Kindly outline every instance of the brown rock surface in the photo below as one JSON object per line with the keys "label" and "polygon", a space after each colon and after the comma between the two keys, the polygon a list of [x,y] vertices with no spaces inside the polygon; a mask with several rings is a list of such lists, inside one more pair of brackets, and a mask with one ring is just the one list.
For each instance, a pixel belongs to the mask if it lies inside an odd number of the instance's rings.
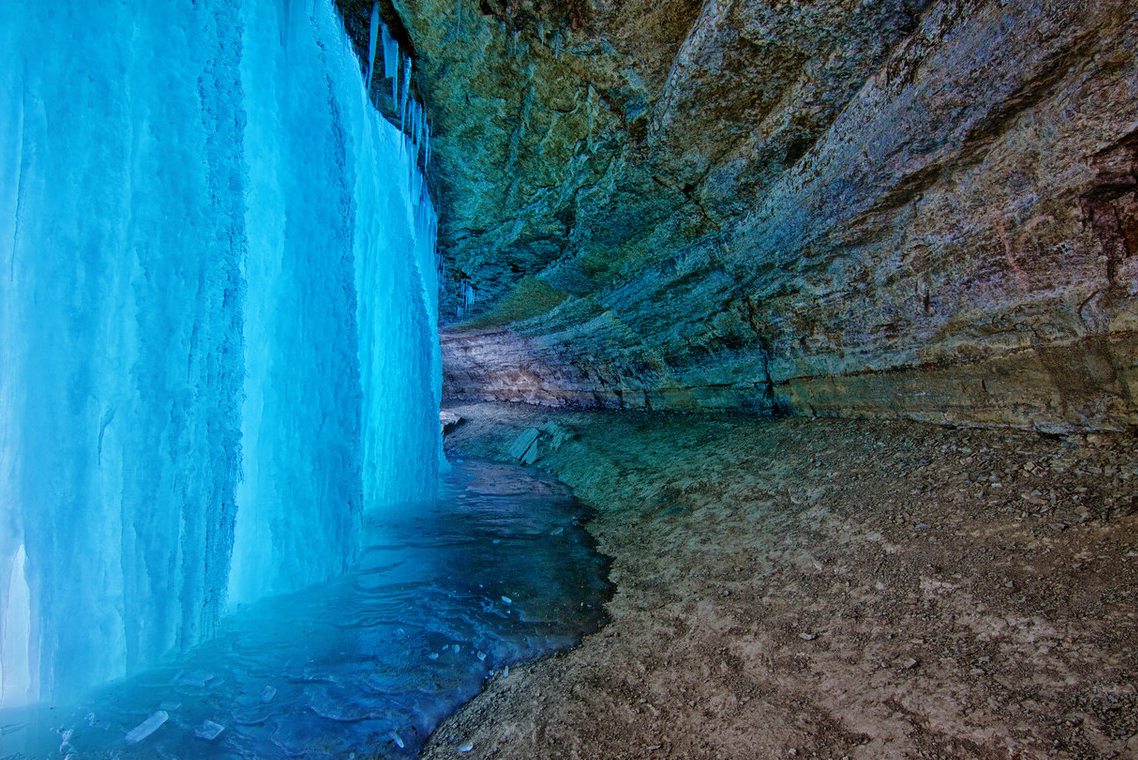
{"label": "brown rock surface", "polygon": [[544,445],[537,464],[564,479],[597,513],[588,526],[612,561],[611,624],[573,650],[520,668],[489,682],[482,694],[434,733],[422,756],[447,759],[469,741],[471,758],[950,758],[956,759],[1131,758],[1138,743],[1138,517],[1134,495],[1138,471],[1132,438],[1099,434],[1065,439],[1031,433],[949,428],[918,423],[839,420],[772,420],[652,413],[556,412],[515,405],[481,404],[455,408],[468,422],[447,438],[448,448],[501,458],[522,428],[558,430],[561,446]]}
{"label": "brown rock surface", "polygon": [[[781,408],[806,414],[879,416],[1022,426],[1121,429],[1138,423],[1138,257],[1138,153],[1138,6],[1128,0],[941,0],[821,0],[817,2],[532,0],[401,0],[395,4],[415,47],[417,82],[436,130],[435,177],[442,215],[448,391],[457,398],[523,398],[534,402],[643,407]],[[454,322],[462,281],[474,288],[474,321]],[[370,4],[341,0],[357,16]]]}

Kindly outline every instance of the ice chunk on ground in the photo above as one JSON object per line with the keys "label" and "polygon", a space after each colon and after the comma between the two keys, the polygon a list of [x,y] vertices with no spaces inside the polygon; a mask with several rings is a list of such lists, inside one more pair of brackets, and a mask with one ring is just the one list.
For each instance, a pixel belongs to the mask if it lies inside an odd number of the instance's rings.
{"label": "ice chunk on ground", "polygon": [[136,744],[142,741],[151,735],[169,719],[169,714],[164,711],[160,710],[155,712],[143,722],[126,734],[124,739],[127,744]]}
{"label": "ice chunk on ground", "polygon": [[194,733],[197,737],[210,742],[214,741],[226,728],[222,725],[210,720],[205,720],[202,724],[195,729]]}

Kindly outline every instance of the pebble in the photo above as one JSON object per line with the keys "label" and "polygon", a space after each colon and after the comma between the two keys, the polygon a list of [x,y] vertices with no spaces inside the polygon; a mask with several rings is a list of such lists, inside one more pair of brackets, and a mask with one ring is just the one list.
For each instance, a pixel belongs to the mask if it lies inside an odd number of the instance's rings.
{"label": "pebble", "polygon": [[459,745],[458,748],[458,752],[463,753],[470,752],[473,748],[473,744],[470,742],[466,742]]}

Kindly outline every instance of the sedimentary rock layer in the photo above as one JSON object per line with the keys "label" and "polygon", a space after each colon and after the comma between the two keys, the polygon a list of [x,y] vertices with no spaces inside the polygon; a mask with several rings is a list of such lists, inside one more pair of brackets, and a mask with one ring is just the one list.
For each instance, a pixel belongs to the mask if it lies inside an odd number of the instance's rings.
{"label": "sedimentary rock layer", "polygon": [[969,423],[1124,429],[1137,423],[1138,239],[1138,7],[1131,2],[909,0],[797,3],[737,0],[638,2],[546,1],[401,0],[395,4],[415,45],[417,81],[437,134],[435,180],[440,199],[448,291],[443,300],[448,393],[459,398],[521,398],[540,403],[630,406],[779,408],[805,414],[899,416]]}

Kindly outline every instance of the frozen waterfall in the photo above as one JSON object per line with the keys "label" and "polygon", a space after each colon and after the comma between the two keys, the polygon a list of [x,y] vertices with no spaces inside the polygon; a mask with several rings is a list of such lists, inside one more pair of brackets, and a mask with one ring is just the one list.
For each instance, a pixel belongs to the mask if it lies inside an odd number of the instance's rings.
{"label": "frozen waterfall", "polygon": [[5,0],[0,23],[0,158],[0,706],[67,697],[209,637],[228,604],[295,589],[337,575],[352,561],[365,508],[431,496],[439,465],[435,216],[406,137],[380,117],[367,101],[361,70],[330,0],[202,0],[190,3]]}

